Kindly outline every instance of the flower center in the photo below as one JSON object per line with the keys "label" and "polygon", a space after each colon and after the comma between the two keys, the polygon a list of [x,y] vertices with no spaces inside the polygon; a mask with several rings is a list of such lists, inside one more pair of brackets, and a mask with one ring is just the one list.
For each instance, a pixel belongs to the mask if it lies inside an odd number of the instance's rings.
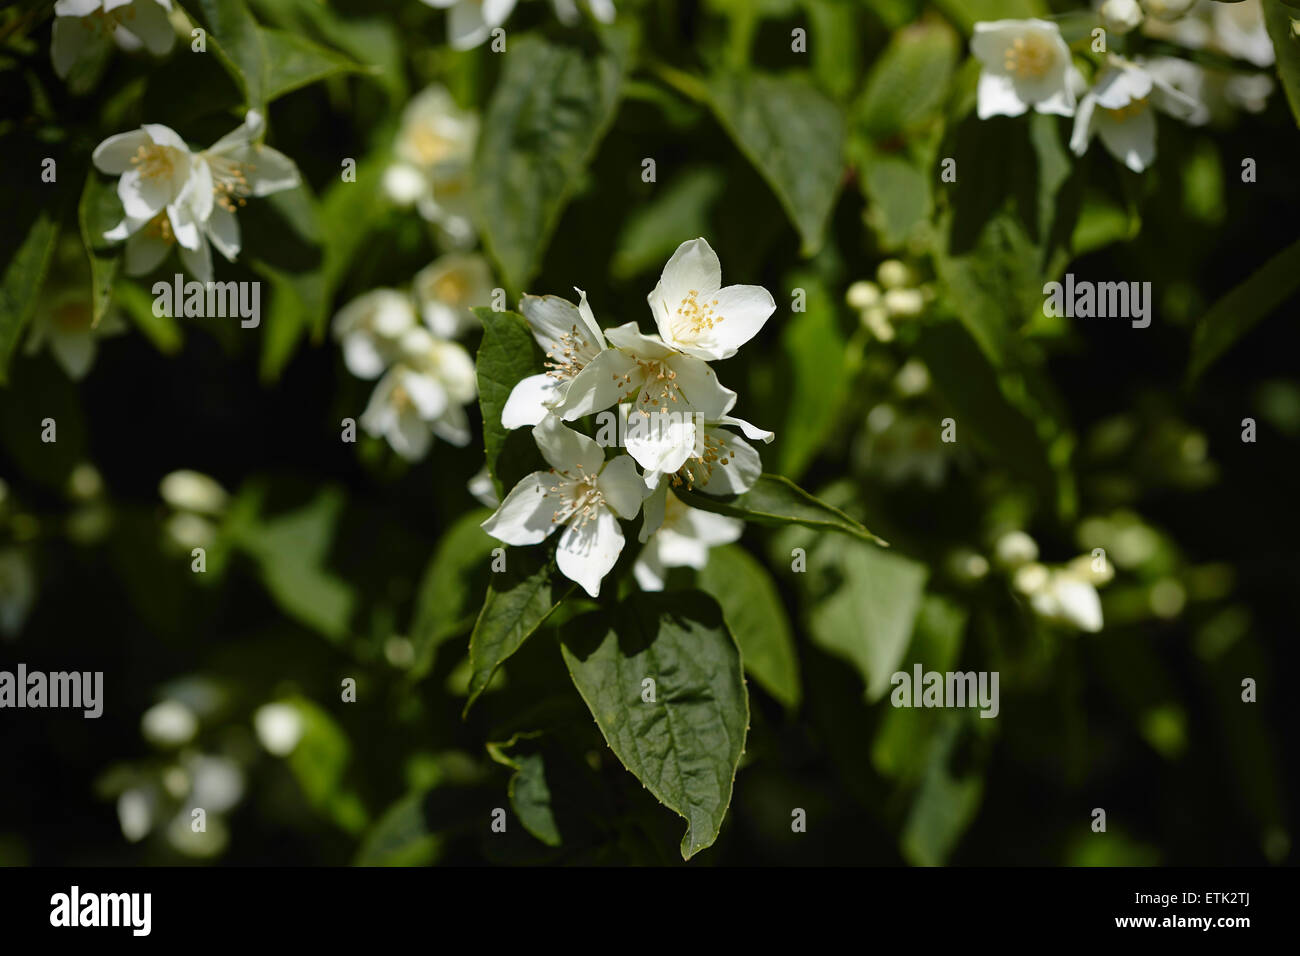
{"label": "flower center", "polygon": [[580,466],[576,477],[566,470],[552,469],[552,473],[559,475],[561,480],[544,492],[544,497],[556,496],[557,504],[553,511],[552,523],[573,523],[580,528],[597,517],[604,504],[604,498],[597,485],[598,475],[586,474]]}
{"label": "flower center", "polygon": [[227,157],[204,153],[213,177],[213,191],[216,204],[231,213],[246,205],[246,198],[252,193],[247,174],[255,169],[255,165],[242,163]]}
{"label": "flower center", "polygon": [[174,234],[166,212],[162,212],[149,221],[144,228],[144,233],[148,236],[172,245],[175,241]]}
{"label": "flower center", "polygon": [[692,335],[697,335],[704,330],[713,328],[716,323],[723,321],[724,317],[713,311],[720,301],[715,298],[710,301],[706,298],[702,301],[697,290],[690,290],[679,304],[673,322],[674,333],[679,334],[683,329]]}
{"label": "flower center", "polygon": [[1141,114],[1147,109],[1148,104],[1147,97],[1131,101],[1118,109],[1110,109],[1106,110],[1107,117],[1115,122],[1123,123]]}
{"label": "flower center", "polygon": [[423,164],[431,166],[443,159],[453,151],[454,143],[449,139],[440,135],[435,131],[427,127],[417,127],[410,132],[410,143],[416,155]]}
{"label": "flower center", "polygon": [[462,301],[468,294],[469,286],[462,276],[453,273],[449,273],[439,278],[433,285],[434,297],[449,304],[456,304]]}
{"label": "flower center", "polygon": [[556,346],[546,353],[544,366],[548,369],[547,374],[560,381],[566,381],[572,379],[586,366],[587,360],[585,353],[587,344],[585,337],[579,332],[578,327],[574,325],[560,337]]}
{"label": "flower center", "polygon": [[1045,75],[1055,62],[1056,53],[1050,41],[1038,34],[1030,33],[1015,37],[1010,45],[1004,52],[1004,67],[1007,72],[1023,79],[1040,78]]}
{"label": "flower center", "polygon": [[132,166],[136,167],[145,178],[154,179],[161,177],[173,177],[175,166],[175,152],[173,148],[156,144],[145,146],[140,146],[130,160]]}
{"label": "flower center", "polygon": [[703,441],[704,449],[700,456],[688,459],[684,465],[671,477],[673,488],[685,484],[688,490],[692,490],[696,484],[705,485],[711,477],[714,465],[727,466],[730,462],[731,451],[727,446],[725,433],[710,431],[705,431]]}
{"label": "flower center", "polygon": [[[662,361],[637,359],[636,364],[641,373],[640,396],[639,403],[648,406],[655,406],[660,413],[667,413],[669,409],[669,402],[677,403],[681,394],[680,388],[676,382],[676,371]],[[632,395],[632,373],[628,372],[622,377],[622,381],[629,389],[627,397]],[[647,408],[640,408],[642,415],[649,415]],[[682,395],[682,403],[685,404],[685,399]]]}

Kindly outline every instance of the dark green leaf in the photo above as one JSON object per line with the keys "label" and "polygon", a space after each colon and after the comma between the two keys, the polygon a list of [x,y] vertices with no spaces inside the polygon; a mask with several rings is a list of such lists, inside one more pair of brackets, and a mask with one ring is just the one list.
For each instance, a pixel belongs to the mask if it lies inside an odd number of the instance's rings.
{"label": "dark green leaf", "polygon": [[417,596],[410,634],[416,661],[411,670],[415,676],[426,673],[432,665],[435,652],[441,643],[468,628],[472,622],[474,593],[471,589],[472,581],[483,568],[492,550],[502,545],[483,531],[479,524],[491,513],[483,508],[460,517],[441,538],[426,571]]}
{"label": "dark green leaf", "polygon": [[[688,821],[680,847],[684,860],[715,842],[730,802],[735,773],[743,750],[749,715],[739,655],[716,604],[709,597],[692,591],[634,595],[614,608],[579,617],[562,629],[562,650],[572,678],[608,744],[622,763],[663,803]],[[655,680],[655,703],[643,699],[646,678]]]}
{"label": "dark green leaf", "polygon": [[501,423],[501,414],[515,384],[525,377],[542,371],[539,351],[523,317],[513,312],[496,312],[484,306],[473,309],[483,324],[484,332],[476,358],[479,403],[483,421],[486,462],[499,498],[504,498],[506,492],[531,469],[528,465],[536,456],[534,443],[529,429],[507,430]]}
{"label": "dark green leaf", "polygon": [[267,60],[265,99],[268,103],[287,93],[330,76],[342,73],[371,72],[369,68],[336,51],[323,47],[296,33],[262,28],[261,33]]}
{"label": "dark green leaf", "polygon": [[678,488],[675,492],[686,504],[703,510],[769,525],[799,525],[815,529],[836,530],[884,546],[888,545],[845,513],[823,502],[780,475],[762,474],[749,491],[741,495],[724,497]]}

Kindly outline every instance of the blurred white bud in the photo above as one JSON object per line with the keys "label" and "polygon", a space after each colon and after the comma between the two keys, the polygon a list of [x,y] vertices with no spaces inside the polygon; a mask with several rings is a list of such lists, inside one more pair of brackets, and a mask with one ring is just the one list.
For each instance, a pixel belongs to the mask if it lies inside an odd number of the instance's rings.
{"label": "blurred white bud", "polygon": [[228,497],[226,491],[213,479],[196,471],[186,470],[179,470],[166,475],[160,483],[160,493],[165,502],[177,509],[209,514],[219,514],[225,507]]}
{"label": "blurred white bud", "polygon": [[68,484],[69,493],[73,498],[84,501],[97,497],[103,491],[103,482],[100,474],[93,464],[81,463],[74,468],[69,477]]}
{"label": "blurred white bud", "polygon": [[152,793],[144,788],[132,788],[121,793],[117,802],[117,812],[123,836],[130,842],[137,842],[145,837],[152,828],[154,817],[154,802]]}
{"label": "blurred white bud", "polygon": [[850,285],[846,294],[846,301],[852,307],[858,309],[864,309],[878,304],[881,298],[880,288],[873,282],[865,280],[860,280]]}
{"label": "blurred white bud", "polygon": [[906,287],[912,283],[912,274],[908,266],[898,259],[888,259],[879,264],[877,271],[877,278],[881,286],[888,290]]}
{"label": "blurred white bud", "polygon": [[891,317],[900,318],[908,318],[920,315],[924,308],[925,303],[923,295],[919,288],[895,288],[884,292],[883,303]]}
{"label": "blurred white bud", "polygon": [[197,732],[198,726],[197,718],[190,709],[178,701],[168,700],[155,705],[145,712],[141,721],[142,733],[146,739],[158,746],[178,746],[191,740]]}
{"label": "blurred white bud", "polygon": [[889,321],[888,313],[883,305],[876,305],[859,311],[859,318],[862,325],[876,338],[882,342],[892,341],[894,337],[894,330]]}
{"label": "blurred white bud", "polygon": [[894,385],[897,391],[904,396],[914,396],[924,393],[930,386],[930,376],[926,365],[918,359],[910,359],[903,366],[896,375],[894,379]]}
{"label": "blurred white bud", "polygon": [[200,807],[211,813],[223,813],[233,808],[242,798],[244,791],[244,776],[237,764],[227,758],[218,756],[199,755],[187,759],[186,764],[192,783],[188,804],[191,808]]}
{"label": "blurred white bud", "polygon": [[1036,560],[1038,556],[1038,547],[1033,538],[1023,531],[1017,530],[1006,533],[999,538],[995,545],[994,551],[997,562],[1005,568],[1013,569]]}
{"label": "blurred white bud", "polygon": [[1023,594],[1031,595],[1044,589],[1048,584],[1050,577],[1050,573],[1046,567],[1036,562],[1022,564],[1015,572],[1013,578],[1013,586]]}
{"label": "blurred white bud", "polygon": [[254,714],[254,726],[259,740],[267,751],[276,756],[284,757],[291,753],[297,745],[303,735],[303,724],[301,716],[296,708],[289,704],[274,703],[261,706]]}
{"label": "blurred white bud", "polygon": [[169,537],[184,550],[190,550],[197,547],[207,548],[211,546],[216,537],[216,529],[212,522],[196,514],[184,512],[169,516],[165,524],[165,530]]}
{"label": "blurred white bud", "polygon": [[1124,35],[1137,27],[1143,19],[1143,12],[1137,0],[1105,0],[1100,9],[1100,14],[1104,25],[1107,30],[1118,35]]}

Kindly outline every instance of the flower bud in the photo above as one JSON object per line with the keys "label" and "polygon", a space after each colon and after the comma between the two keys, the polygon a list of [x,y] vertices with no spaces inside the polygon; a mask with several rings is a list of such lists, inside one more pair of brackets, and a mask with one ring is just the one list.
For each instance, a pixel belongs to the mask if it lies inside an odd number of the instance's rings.
{"label": "flower bud", "polygon": [[1145,0],[1145,6],[1148,13],[1156,18],[1164,20],[1175,20],[1187,13],[1197,0]]}
{"label": "flower bud", "polygon": [[1137,27],[1143,19],[1143,11],[1136,0],[1105,0],[1100,9],[1100,14],[1104,27],[1109,31],[1119,35],[1124,35]]}
{"label": "flower bud", "polygon": [[1034,539],[1024,532],[1017,530],[1002,535],[995,544],[994,553],[999,564],[1007,568],[1016,568],[1034,561],[1038,558],[1038,548]]}
{"label": "flower bud", "polygon": [[875,305],[880,301],[881,295],[879,287],[872,281],[861,280],[853,283],[847,290],[846,301],[851,307],[861,310]]}
{"label": "flower bud", "polygon": [[886,289],[893,289],[905,287],[911,284],[912,278],[911,271],[906,264],[896,259],[889,259],[880,263],[877,272],[877,278],[880,284]]}
{"label": "flower bud", "polygon": [[885,292],[883,299],[884,305],[891,317],[914,317],[921,314],[924,308],[924,297],[920,290],[915,288],[894,288]]}

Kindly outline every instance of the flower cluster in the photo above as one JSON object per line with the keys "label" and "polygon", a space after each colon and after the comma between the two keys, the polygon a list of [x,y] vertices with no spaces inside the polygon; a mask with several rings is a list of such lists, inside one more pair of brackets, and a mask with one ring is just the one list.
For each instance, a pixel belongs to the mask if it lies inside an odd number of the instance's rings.
{"label": "flower cluster", "polygon": [[[1262,109],[1273,82],[1261,74],[1211,71],[1181,57],[1127,57],[1105,52],[1104,37],[1083,40],[1093,54],[1100,54],[1091,83],[1085,80],[1056,24],[1045,19],[978,21],[971,42],[972,52],[982,65],[977,92],[977,115],[982,119],[1000,115],[1019,116],[1030,110],[1074,118],[1070,146],[1075,155],[1084,155],[1093,139],[1098,137],[1107,150],[1135,173],[1150,167],[1156,156],[1155,110],[1197,126],[1222,116],[1233,106],[1255,111]],[[1196,48],[1208,46],[1262,67],[1273,61],[1259,0],[1245,0],[1232,4],[1213,3],[1203,19],[1198,7],[1181,30],[1174,23],[1192,11],[1192,0],[1105,0],[1098,13],[1105,30],[1123,36],[1143,23],[1145,6],[1148,34]]]}
{"label": "flower cluster", "polygon": [[470,308],[487,305],[492,292],[491,275],[485,259],[475,254],[451,253],[437,259],[417,274],[409,292],[386,288],[371,290],[345,305],[333,318],[333,334],[341,344],[345,366],[360,379],[379,380],[359,424],[373,437],[383,437],[398,454],[410,461],[421,460],[428,452],[434,435],[460,447],[468,444],[471,436],[464,406],[475,399],[477,391],[474,360],[454,338],[478,324]]}
{"label": "flower cluster", "polygon": [[1019,530],[1005,533],[995,542],[994,553],[998,565],[1010,573],[1013,587],[1028,599],[1033,612],[1044,620],[1067,625],[1089,633],[1099,632],[1103,626],[1102,610],[1097,588],[1113,579],[1114,571],[1104,553],[1097,555],[1082,555],[1061,567],[1048,567],[1038,562],[1038,545],[1031,536]]}
{"label": "flower cluster", "polygon": [[51,58],[56,74],[65,79],[78,67],[84,65],[91,69],[108,54],[110,46],[114,44],[127,52],[144,48],[157,57],[167,54],[175,44],[176,32],[169,19],[172,9],[170,0],[57,0],[54,7],[55,19],[52,30]]}
{"label": "flower cluster", "polygon": [[[483,526],[493,537],[516,546],[538,544],[562,526],[557,556],[558,569],[594,597],[623,550],[624,536],[618,520],[644,514],[639,539],[646,546],[636,568],[637,579],[647,590],[662,587],[665,567],[703,566],[709,546],[735,540],[741,530],[737,521],[689,509],[667,493],[670,485],[721,495],[748,491],[762,470],[758,453],[732,427],[752,439],[772,441],[773,435],[731,415],[738,396],[720,383],[708,362],[727,359],[759,331],[776,308],[772,296],[759,286],[722,286],[719,259],[704,238],[679,245],[647,300],[658,334],[644,335],[633,322],[601,330],[581,289],[577,305],[554,296],[524,296],[520,308],[547,359],[547,371],[518,382],[503,409],[502,424],[511,429],[529,425],[550,470],[531,473],[517,485]],[[622,451],[607,461],[603,444],[564,425],[602,412],[620,426]]]}
{"label": "flower cluster", "polygon": [[881,342],[893,341],[895,334],[894,323],[915,318],[921,315],[934,294],[930,286],[917,283],[912,269],[900,260],[888,258],[878,266],[876,281],[860,280],[851,284],[846,293],[846,302],[858,312],[861,325]]}
{"label": "flower cluster", "polygon": [[205,150],[194,152],[170,127],[147,123],[138,130],[109,137],[94,150],[93,163],[102,172],[119,177],[117,192],[123,206],[124,219],[103,237],[115,241],[125,240],[125,272],[138,276],[152,271],[175,246],[187,271],[202,282],[212,281],[211,245],[233,263],[242,246],[236,212],[251,197],[262,197],[299,186],[299,172],[290,158],[260,142],[266,127],[260,112],[248,111],[243,124]]}

